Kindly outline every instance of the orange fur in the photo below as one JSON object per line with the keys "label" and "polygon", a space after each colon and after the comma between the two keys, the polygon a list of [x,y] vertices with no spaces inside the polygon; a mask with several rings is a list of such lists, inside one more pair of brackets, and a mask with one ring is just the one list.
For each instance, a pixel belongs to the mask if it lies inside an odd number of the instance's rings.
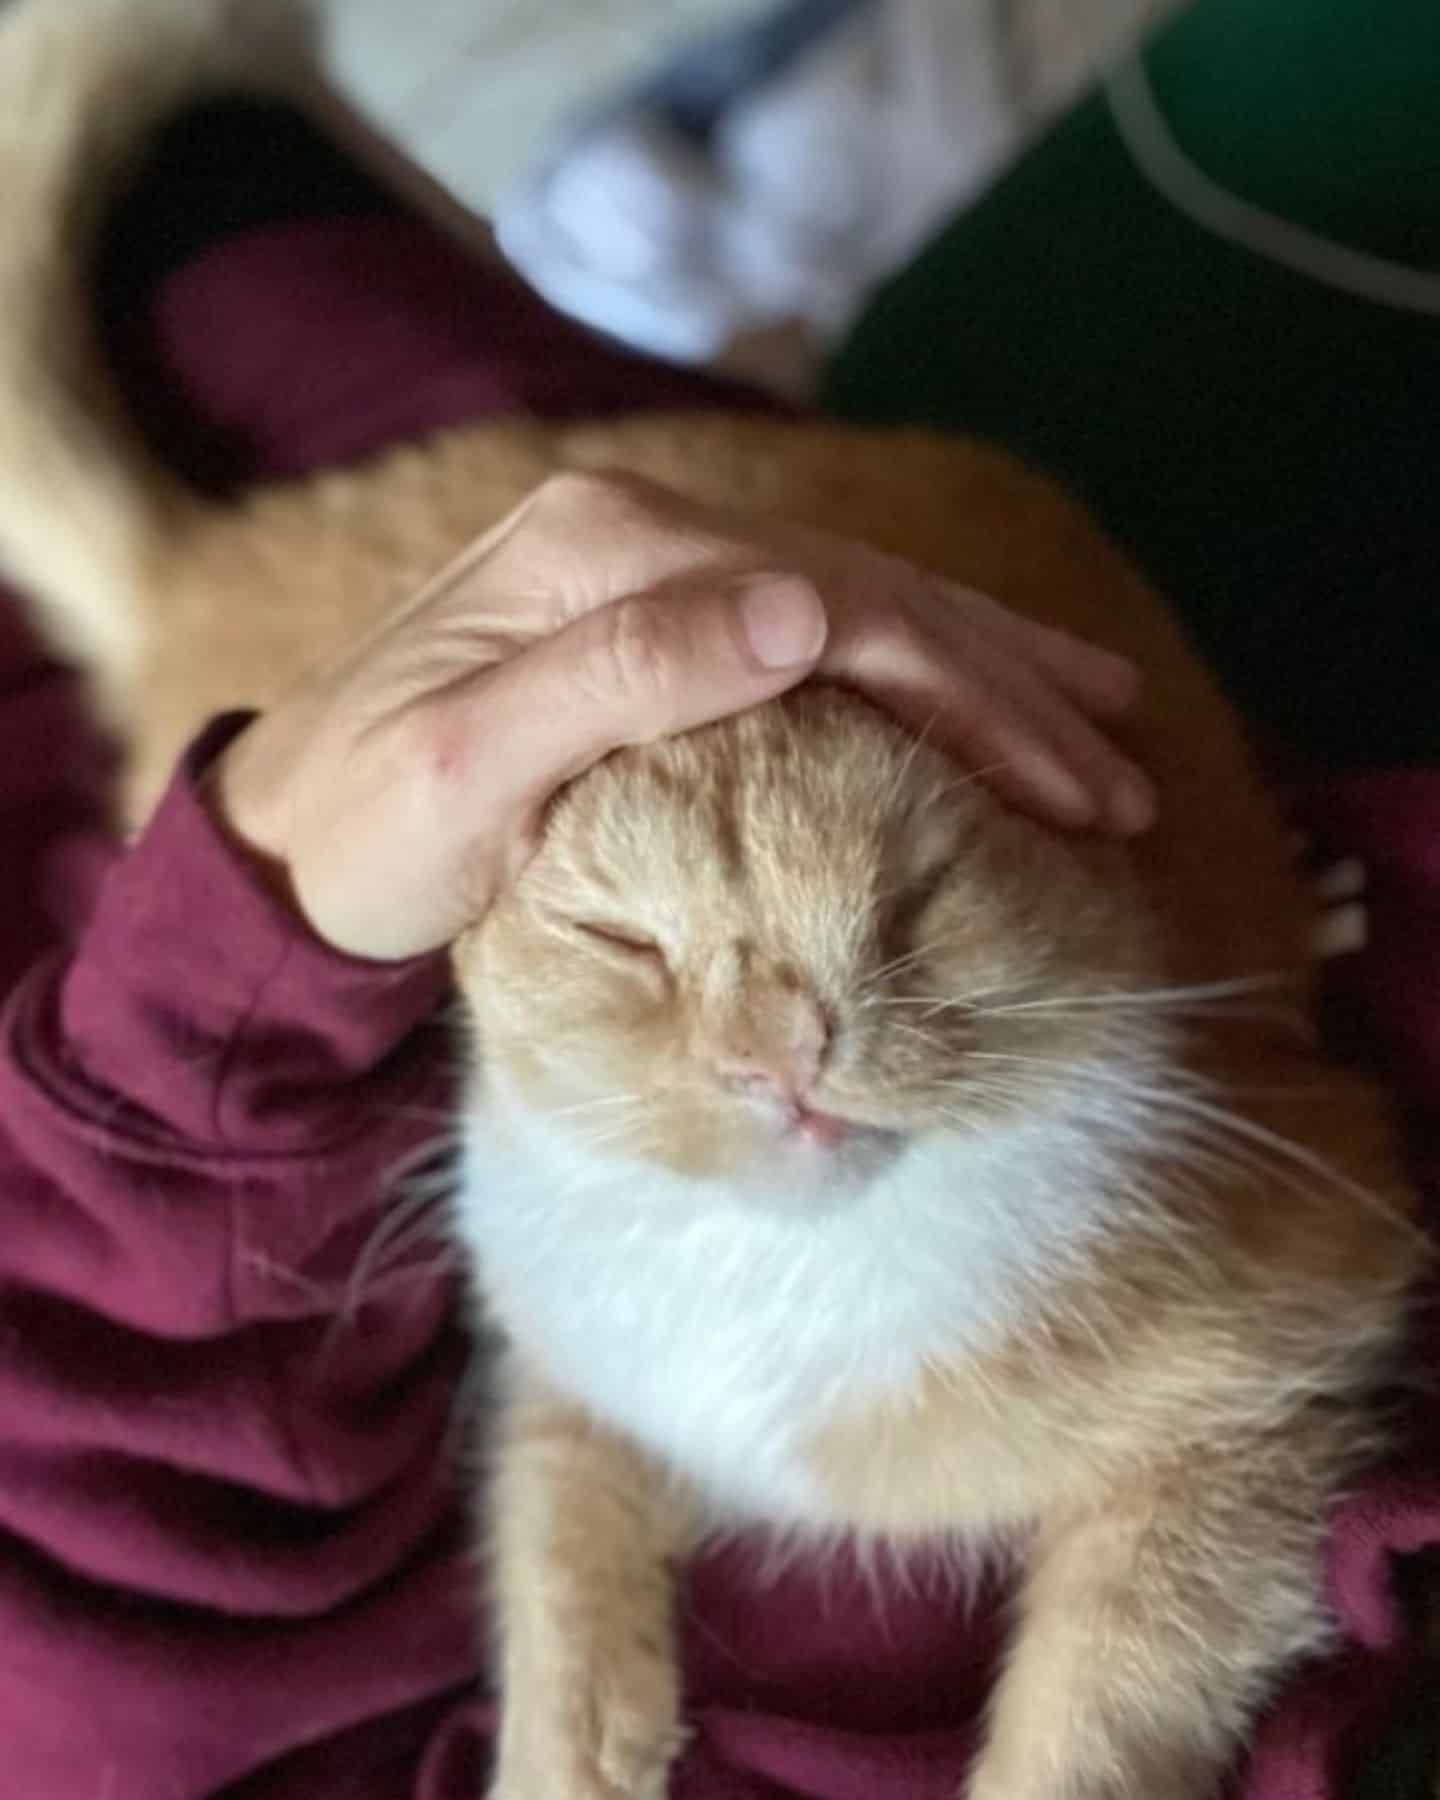
{"label": "orange fur", "polygon": [[[501,1146],[515,1118],[568,1144],[579,1166],[621,1156],[668,1195],[734,1182],[738,1239],[773,1197],[774,1135],[724,1073],[735,1060],[794,1042],[823,1008],[840,1046],[820,1090],[830,1107],[872,1128],[881,1160],[922,1139],[982,1148],[1033,1132],[991,1231],[1020,1268],[1012,1303],[969,1339],[964,1328],[897,1372],[834,1380],[786,1414],[786,1495],[725,1505],[725,1484],[575,1392],[520,1265],[497,1253],[485,1290],[513,1343],[491,1516],[507,1704],[499,1800],[651,1800],[681,1739],[667,1568],[716,1517],[895,1543],[1008,1534],[1027,1545],[1023,1609],[971,1800],[1180,1800],[1209,1793],[1257,1705],[1289,1662],[1324,1642],[1316,1553],[1327,1499],[1369,1440],[1365,1393],[1395,1343],[1419,1251],[1382,1104],[1360,1079],[1326,1065],[1294,1024],[1194,990],[1265,974],[1294,1002],[1305,984],[1305,906],[1232,716],[1163,607],[1074,502],[1000,452],[961,441],[739,419],[634,419],[614,426],[480,426],[219,510],[147,463],[90,359],[76,281],[84,216],[69,201],[190,84],[234,75],[222,7],[179,0],[19,0],[0,21],[0,149],[12,222],[0,258],[0,547],[58,638],[85,658],[129,752],[126,815],[142,820],[184,741],[215,710],[272,701],[306,666],[348,642],[553,472],[630,469],[699,496],[860,536],[1136,657],[1149,686],[1127,740],[1159,782],[1163,822],[1135,847],[1066,840],[1018,818],[854,697],[816,689],[676,742],[622,753],[576,783],[555,807],[541,855],[455,954],[479,1043],[477,1105]],[[1053,1117],[1056,1146],[1075,1145],[1074,1196],[1104,1227],[1049,1256],[1026,1182]],[[819,1185],[797,1176],[797,1219],[755,1228],[801,1241],[872,1179],[840,1158]],[[638,954],[576,928],[592,923],[656,947]],[[118,108],[97,148],[90,127],[98,95]],[[1063,1226],[1066,1169],[1044,1167]],[[637,1321],[677,1297],[635,1291]]]}

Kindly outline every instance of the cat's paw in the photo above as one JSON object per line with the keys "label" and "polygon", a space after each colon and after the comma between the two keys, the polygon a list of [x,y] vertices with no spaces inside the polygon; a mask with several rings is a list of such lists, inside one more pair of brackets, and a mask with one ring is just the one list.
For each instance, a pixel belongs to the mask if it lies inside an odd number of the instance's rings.
{"label": "cat's paw", "polygon": [[487,1800],[667,1800],[670,1769],[685,1744],[686,1733],[679,1719],[678,1675],[666,1658],[639,1652],[547,1689],[544,1671],[516,1686],[501,1733],[498,1764]]}

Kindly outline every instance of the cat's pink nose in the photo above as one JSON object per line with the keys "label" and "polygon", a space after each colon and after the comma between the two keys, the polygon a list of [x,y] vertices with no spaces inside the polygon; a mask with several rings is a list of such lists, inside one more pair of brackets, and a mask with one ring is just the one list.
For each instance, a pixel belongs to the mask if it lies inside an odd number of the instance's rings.
{"label": "cat's pink nose", "polygon": [[727,1085],[773,1099],[789,1109],[800,1110],[817,1084],[831,1045],[832,1029],[828,1016],[818,1002],[806,1000],[789,1010],[783,1022],[773,1022],[769,1030],[741,1030],[734,1033],[715,1060],[716,1071]]}

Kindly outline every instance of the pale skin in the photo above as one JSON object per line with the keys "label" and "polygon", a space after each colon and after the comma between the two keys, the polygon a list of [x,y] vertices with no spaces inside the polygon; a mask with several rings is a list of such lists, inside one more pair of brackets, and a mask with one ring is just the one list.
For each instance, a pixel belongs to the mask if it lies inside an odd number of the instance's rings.
{"label": "pale skin", "polygon": [[1139,680],[1131,663],[855,543],[706,508],[630,477],[553,477],[352,652],[313,673],[244,731],[214,771],[216,801],[229,826],[321,938],[349,954],[389,961],[441,948],[477,921],[534,850],[553,793],[614,749],[695,727],[769,700],[814,675],[846,684],[946,747],[1017,807],[1057,826],[1134,834],[1154,818],[1153,787],[1107,736],[1106,725],[1133,704]]}

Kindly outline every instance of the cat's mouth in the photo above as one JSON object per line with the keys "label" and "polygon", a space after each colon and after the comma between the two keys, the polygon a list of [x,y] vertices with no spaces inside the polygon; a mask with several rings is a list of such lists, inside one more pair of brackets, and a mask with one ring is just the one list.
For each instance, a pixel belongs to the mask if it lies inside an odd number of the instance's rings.
{"label": "cat's mouth", "polygon": [[742,1185],[759,1203],[786,1211],[842,1201],[866,1187],[904,1152],[909,1134],[801,1101],[765,1109]]}
{"label": "cat's mouth", "polygon": [[824,1150],[836,1149],[847,1141],[853,1133],[867,1129],[857,1121],[801,1103],[788,1108],[781,1122],[782,1133],[788,1139]]}
{"label": "cat's mouth", "polygon": [[871,1123],[856,1117],[826,1110],[799,1100],[776,1108],[770,1113],[769,1122],[781,1146],[793,1154],[821,1165],[860,1164],[872,1166],[887,1160],[899,1150],[905,1137],[900,1131]]}

